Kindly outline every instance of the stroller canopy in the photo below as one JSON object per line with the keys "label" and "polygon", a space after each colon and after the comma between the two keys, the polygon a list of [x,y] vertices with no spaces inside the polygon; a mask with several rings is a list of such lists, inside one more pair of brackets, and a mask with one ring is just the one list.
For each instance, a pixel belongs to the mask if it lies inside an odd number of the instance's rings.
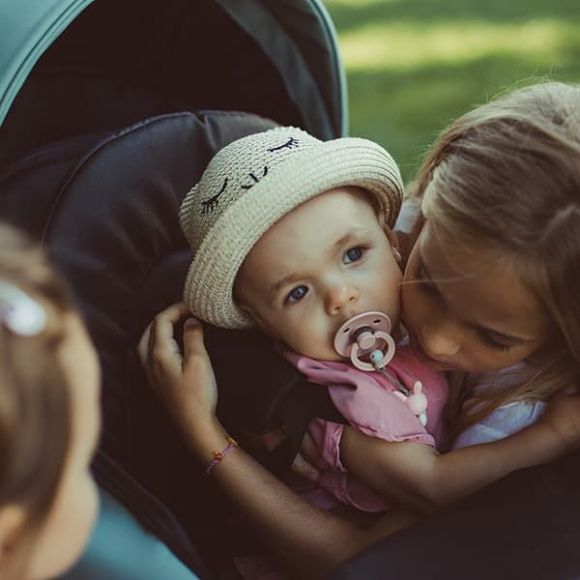
{"label": "stroller canopy", "polygon": [[249,111],[283,123],[300,125],[324,140],[346,134],[346,103],[344,77],[337,49],[334,29],[322,4],[317,0],[145,0],[4,0],[0,5],[0,164],[12,161],[34,148],[67,137],[123,126],[148,116],[179,110],[219,109]]}

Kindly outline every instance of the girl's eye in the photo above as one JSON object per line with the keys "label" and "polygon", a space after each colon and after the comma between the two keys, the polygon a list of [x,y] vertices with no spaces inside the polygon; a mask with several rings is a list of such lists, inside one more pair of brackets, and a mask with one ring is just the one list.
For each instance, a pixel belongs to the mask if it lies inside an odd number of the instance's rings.
{"label": "girl's eye", "polygon": [[308,288],[304,285],[300,285],[291,290],[288,294],[285,300],[285,303],[294,303],[298,302],[304,298],[308,292]]}
{"label": "girl's eye", "polygon": [[479,336],[481,341],[487,346],[495,350],[502,351],[508,351],[513,345],[501,341],[496,338],[488,332],[482,329],[478,331]]}
{"label": "girl's eye", "polygon": [[343,257],[343,263],[348,264],[358,261],[363,257],[364,253],[364,249],[360,246],[356,246],[346,251]]}

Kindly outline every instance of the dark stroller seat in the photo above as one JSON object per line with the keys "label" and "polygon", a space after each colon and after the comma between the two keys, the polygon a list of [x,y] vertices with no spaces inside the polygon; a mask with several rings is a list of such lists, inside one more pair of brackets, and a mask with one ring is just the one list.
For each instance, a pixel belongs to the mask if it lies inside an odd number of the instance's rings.
{"label": "dark stroller seat", "polygon": [[[230,112],[185,112],[154,117],[107,135],[72,139],[39,151],[15,164],[2,180],[4,212],[15,222],[40,236],[49,249],[53,259],[72,283],[100,357],[103,370],[103,432],[101,450],[121,465],[128,473],[162,500],[180,519],[197,544],[212,549],[214,536],[222,536],[228,511],[201,475],[189,452],[150,387],[135,355],[135,346],[146,325],[163,308],[179,300],[191,255],[176,219],[181,198],[198,179],[215,151],[238,137],[272,127],[274,123],[251,114]],[[222,392],[218,412],[230,432],[239,437],[245,432],[259,432],[282,422],[297,433],[292,443],[296,446],[309,420],[320,410],[332,411],[325,392],[308,386],[294,368],[273,352],[270,343],[258,333],[206,328],[206,341]],[[283,448],[274,458],[279,467],[288,465],[293,450]],[[37,183],[51,183],[50,189],[34,187]],[[21,202],[25,194],[32,206]]]}

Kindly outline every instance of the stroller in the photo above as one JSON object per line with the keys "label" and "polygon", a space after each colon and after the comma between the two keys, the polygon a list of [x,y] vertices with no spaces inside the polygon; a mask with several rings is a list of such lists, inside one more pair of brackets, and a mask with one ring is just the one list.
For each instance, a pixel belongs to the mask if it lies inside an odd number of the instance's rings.
{"label": "stroller", "polygon": [[[179,299],[190,254],[176,219],[181,196],[196,182],[212,155],[231,140],[280,124],[300,126],[323,140],[347,134],[345,82],[332,25],[319,0],[4,0],[0,5],[0,215],[41,239],[75,290],[102,362],[104,426],[100,452],[95,462],[95,475],[102,488],[125,504],[145,529],[166,544],[183,563],[203,577],[233,577],[233,570],[224,565],[224,525],[228,518],[227,509],[202,478],[169,420],[150,391],[132,352],[144,327],[161,308]],[[579,456],[514,474],[465,502],[381,542],[337,571],[336,578],[515,578],[572,578],[580,572]],[[206,339],[220,386],[220,417],[233,434],[264,431],[282,422],[292,436],[272,457],[260,457],[273,471],[287,466],[310,419],[316,415],[341,421],[322,388],[314,390],[256,334],[208,329]],[[231,544],[237,546],[248,531],[230,527]],[[130,577],[148,578],[141,569]],[[240,362],[232,373],[231,357]],[[167,510],[179,516],[179,524]]]}

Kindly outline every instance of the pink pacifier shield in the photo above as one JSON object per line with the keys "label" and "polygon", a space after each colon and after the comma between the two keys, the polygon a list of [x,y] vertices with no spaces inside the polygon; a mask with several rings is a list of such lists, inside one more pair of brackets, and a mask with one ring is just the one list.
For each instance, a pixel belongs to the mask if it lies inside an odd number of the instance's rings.
{"label": "pink pacifier shield", "polygon": [[[395,350],[395,344],[390,334],[391,328],[390,320],[386,314],[378,311],[370,311],[356,315],[344,323],[337,332],[334,339],[334,348],[341,356],[349,358],[355,367],[367,371],[377,370],[386,366],[394,356]],[[365,360],[370,357],[373,362]]]}

